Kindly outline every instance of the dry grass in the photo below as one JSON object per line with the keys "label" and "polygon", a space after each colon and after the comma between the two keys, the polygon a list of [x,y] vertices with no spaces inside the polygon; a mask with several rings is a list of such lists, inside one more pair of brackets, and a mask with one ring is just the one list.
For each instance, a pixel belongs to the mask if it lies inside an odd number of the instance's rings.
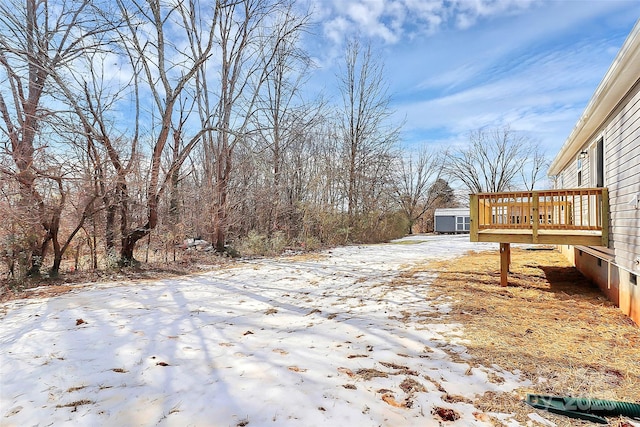
{"label": "dry grass", "polygon": [[[579,396],[640,402],[640,329],[603,296],[597,287],[587,280],[557,251],[512,249],[512,262],[508,288],[499,287],[499,252],[471,253],[457,260],[430,264],[428,270],[440,273],[433,286],[435,299],[454,300],[454,309],[442,319],[447,322],[459,322],[464,325],[467,350],[474,358],[472,363],[487,366],[497,365],[509,371],[519,371],[534,384],[513,394],[488,393],[474,403],[482,410],[515,413],[520,423],[530,421],[526,416],[534,410],[521,402],[527,393]],[[545,413],[545,417],[554,421],[560,426],[583,425],[580,421]]]}
{"label": "dry grass", "polygon": [[19,283],[6,277],[0,277],[0,303],[23,298],[46,298],[61,295],[83,286],[98,283],[121,281],[136,284],[148,281],[179,277],[214,268],[230,268],[235,265],[225,258],[215,259],[207,264],[188,264],[176,263],[170,264],[146,263],[133,267],[125,267],[108,270],[98,270],[66,272],[61,272],[57,278],[49,278],[45,273],[42,277],[26,278]]}

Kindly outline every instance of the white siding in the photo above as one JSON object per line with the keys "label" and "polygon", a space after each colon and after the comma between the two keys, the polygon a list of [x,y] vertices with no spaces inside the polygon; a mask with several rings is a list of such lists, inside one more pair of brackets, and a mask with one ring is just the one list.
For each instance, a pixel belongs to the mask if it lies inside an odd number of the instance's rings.
{"label": "white siding", "polygon": [[575,159],[567,168],[562,171],[563,179],[563,188],[578,188],[577,171],[577,159]]}
{"label": "white siding", "polygon": [[[598,176],[609,190],[609,243],[605,254],[600,254],[601,248],[584,248],[585,252],[594,252],[588,257],[573,256],[577,268],[592,279],[622,311],[640,325],[640,286],[637,282],[640,275],[640,210],[635,204],[635,199],[640,192],[640,80],[638,72],[640,68],[640,21],[638,21],[587,106],[563,147],[550,166],[550,173],[564,176],[565,188],[577,185],[576,159],[584,149],[589,153],[590,158],[585,165],[582,185],[593,185],[595,180],[590,179],[591,172],[601,172],[595,165],[596,151],[593,147],[602,137],[603,145],[603,176]],[[574,253],[581,253],[582,249],[577,248]],[[595,262],[596,258],[607,262]]]}
{"label": "white siding", "polygon": [[591,182],[591,162],[592,150],[588,147],[584,147],[588,153],[588,157],[583,160],[582,165],[582,183],[581,188],[589,188],[594,186]]}
{"label": "white siding", "polygon": [[[608,118],[606,122],[590,140],[585,142],[580,151],[587,150],[590,156],[582,160],[582,187],[592,187],[594,182],[591,178],[591,167],[592,147],[602,137],[604,141],[604,184],[609,190],[610,214],[609,245],[614,255],[615,264],[632,272],[640,273],[640,268],[635,262],[640,256],[640,210],[629,203],[640,191],[640,84],[637,84],[628,96]],[[561,171],[565,188],[578,188],[577,153],[576,158]]]}
{"label": "white siding", "polygon": [[636,85],[635,89],[610,118],[604,129],[605,153],[605,185],[609,188],[610,206],[610,246],[614,251],[616,264],[630,271],[640,272],[635,262],[636,257],[640,257],[640,209],[636,209],[630,202],[640,190],[640,86]]}

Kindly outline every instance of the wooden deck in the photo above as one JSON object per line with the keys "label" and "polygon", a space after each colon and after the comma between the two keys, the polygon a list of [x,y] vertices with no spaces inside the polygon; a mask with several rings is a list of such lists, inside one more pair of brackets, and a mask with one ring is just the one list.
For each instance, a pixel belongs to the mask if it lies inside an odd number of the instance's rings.
{"label": "wooden deck", "polygon": [[560,244],[594,246],[608,246],[608,194],[606,188],[588,189],[551,190],[526,192],[484,193],[471,195],[471,203],[470,208],[471,222],[470,241],[487,242],[546,244]]}
{"label": "wooden deck", "polygon": [[608,247],[609,239],[608,233],[609,213],[608,192],[606,188],[552,190],[525,192],[482,193],[470,195],[470,241],[475,242],[500,242],[501,278],[501,285],[506,287],[510,258],[510,243],[517,243],[595,246]]}

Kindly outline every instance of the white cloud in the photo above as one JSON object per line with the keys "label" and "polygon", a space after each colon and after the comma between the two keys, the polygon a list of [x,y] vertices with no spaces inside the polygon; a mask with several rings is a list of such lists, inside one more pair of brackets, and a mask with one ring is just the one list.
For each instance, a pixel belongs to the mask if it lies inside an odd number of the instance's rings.
{"label": "white cloud", "polygon": [[[581,1],[563,2],[540,0],[322,0],[324,31],[340,44],[350,35],[359,34],[372,43],[378,58],[384,63],[399,122],[405,121],[405,136],[409,144],[427,140],[447,144],[466,140],[465,134],[473,128],[509,123],[514,129],[527,132],[554,153],[567,137],[640,11],[640,3],[620,1]],[[326,65],[337,63],[326,59],[330,51],[335,59],[342,48],[335,44],[317,52]],[[331,83],[325,78],[322,82],[330,87]]]}
{"label": "white cloud", "polygon": [[[388,43],[394,43],[398,41],[400,36],[398,33],[394,33],[386,24],[381,21],[386,18],[385,9],[385,4],[384,0],[364,0],[361,2],[352,2],[346,6],[346,12],[352,22],[356,23],[358,27],[366,36],[373,37],[378,37]],[[400,30],[403,25],[396,25],[396,30]]]}
{"label": "white cloud", "polygon": [[457,0],[452,2],[450,7],[454,16],[458,28],[462,29],[466,29],[474,25],[479,18],[488,17],[494,15],[499,15],[505,13],[517,13],[528,8],[535,3],[540,3],[540,0]]}
{"label": "white cloud", "polygon": [[465,29],[474,25],[479,19],[506,13],[516,13],[530,7],[536,0],[457,0],[453,1],[433,0],[335,0],[331,3],[309,0],[318,11],[318,18],[323,21],[325,34],[333,41],[355,33],[378,39],[389,44],[397,43],[405,37],[413,37],[417,34],[431,34],[444,27],[454,27]]}
{"label": "white cloud", "polygon": [[335,43],[341,43],[348,31],[351,26],[347,19],[341,17],[337,17],[327,22],[324,26],[324,33],[329,39]]}

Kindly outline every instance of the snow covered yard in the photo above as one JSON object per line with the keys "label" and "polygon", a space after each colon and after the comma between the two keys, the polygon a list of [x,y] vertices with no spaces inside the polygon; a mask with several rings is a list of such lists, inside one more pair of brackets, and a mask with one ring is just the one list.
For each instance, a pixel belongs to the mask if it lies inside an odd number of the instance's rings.
{"label": "snow covered yard", "polygon": [[[510,391],[527,383],[496,366],[472,368],[467,363],[462,325],[439,322],[438,314],[448,312],[450,301],[430,297],[429,286],[432,276],[408,273],[414,264],[456,257],[470,250],[497,249],[497,244],[470,244],[467,236],[418,236],[387,244],[338,248],[316,256],[245,261],[228,268],[192,276],[151,282],[86,285],[64,295],[43,299],[18,300],[0,305],[0,425],[227,426],[437,426],[444,419],[458,419],[459,425],[490,425],[488,417],[473,406],[473,398],[487,391]],[[509,423],[509,414],[491,414]]]}

